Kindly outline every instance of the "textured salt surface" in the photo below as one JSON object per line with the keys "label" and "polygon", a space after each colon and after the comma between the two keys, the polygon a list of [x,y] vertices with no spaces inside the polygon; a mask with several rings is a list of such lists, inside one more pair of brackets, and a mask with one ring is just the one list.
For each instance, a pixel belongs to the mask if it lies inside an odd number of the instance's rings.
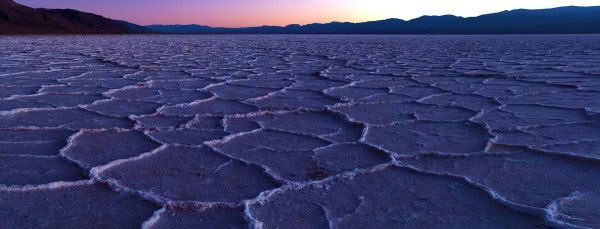
{"label": "textured salt surface", "polygon": [[0,37],[0,140],[0,226],[9,228],[449,228],[600,228],[600,81],[600,38],[591,36],[166,36]]}

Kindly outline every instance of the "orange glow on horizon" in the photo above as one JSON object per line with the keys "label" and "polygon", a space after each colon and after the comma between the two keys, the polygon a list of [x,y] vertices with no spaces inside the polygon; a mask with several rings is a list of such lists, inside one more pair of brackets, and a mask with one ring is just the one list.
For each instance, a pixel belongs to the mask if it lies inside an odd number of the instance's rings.
{"label": "orange glow on horizon", "polygon": [[69,8],[99,14],[110,18],[124,20],[142,25],[157,24],[196,24],[220,27],[243,27],[267,25],[276,25],[280,26],[292,24],[326,23],[331,21],[348,22],[361,22],[393,18],[410,19],[425,15],[438,15],[451,14],[459,16],[473,16],[519,8],[538,9],[570,5],[587,6],[600,5],[600,0],[511,0],[493,1],[459,0],[450,1],[444,0],[424,0],[416,1],[394,0],[305,0],[301,1],[287,0],[131,0],[22,0],[15,1],[32,7],[55,8]]}

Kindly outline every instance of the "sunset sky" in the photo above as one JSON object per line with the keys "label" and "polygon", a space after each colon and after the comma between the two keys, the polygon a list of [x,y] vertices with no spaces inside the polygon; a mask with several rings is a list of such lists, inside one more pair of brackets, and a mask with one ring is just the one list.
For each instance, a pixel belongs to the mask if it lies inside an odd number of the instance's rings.
{"label": "sunset sky", "polygon": [[537,9],[571,5],[584,6],[600,6],[600,0],[490,0],[486,1],[476,0],[416,0],[409,1],[399,0],[232,0],[15,0],[16,2],[36,8],[70,8],[102,15],[110,18],[125,20],[142,25],[155,24],[197,24],[213,26],[238,27],[269,25],[305,24],[319,22],[341,21],[356,22],[377,20],[391,18],[410,19],[424,15],[435,15],[452,14],[460,16],[473,16],[505,10],[520,8]]}

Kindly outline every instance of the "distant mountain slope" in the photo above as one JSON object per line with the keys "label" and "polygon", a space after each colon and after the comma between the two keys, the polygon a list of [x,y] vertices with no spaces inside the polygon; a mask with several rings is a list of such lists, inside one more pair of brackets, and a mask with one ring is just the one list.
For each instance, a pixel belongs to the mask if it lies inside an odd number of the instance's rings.
{"label": "distant mountain slope", "polygon": [[11,0],[0,0],[0,34],[50,34],[54,33],[61,34],[114,34],[137,33],[149,32],[149,30],[143,27],[123,21],[114,20],[93,14],[69,9],[36,9],[21,5],[16,3]]}
{"label": "distant mountain slope", "polygon": [[450,15],[440,16],[425,16],[407,21],[395,19],[358,23],[347,23],[333,22],[325,24],[292,25],[283,27],[273,26],[267,26],[243,28],[215,28],[197,25],[154,25],[146,27],[154,31],[165,33],[190,33],[207,34],[226,33],[241,34],[245,33],[264,34],[571,34],[600,33],[600,7],[577,7],[571,6],[550,9],[534,10],[525,10],[521,9],[465,18]]}
{"label": "distant mountain slope", "polygon": [[191,33],[206,32],[210,32],[221,28],[216,28],[207,26],[197,25],[147,25],[149,26],[144,26],[148,29],[159,32],[164,33]]}
{"label": "distant mountain slope", "polygon": [[351,23],[333,22],[324,24],[290,25],[284,27],[276,26],[268,26],[241,28],[223,28],[195,25],[150,25],[144,27],[123,21],[113,20],[97,15],[69,9],[36,9],[21,5],[9,0],[0,0],[0,34],[117,34],[140,33],[195,34],[571,34],[600,33],[600,7],[562,7],[550,9],[534,10],[514,10],[466,18],[449,15],[439,16],[424,16],[408,21],[397,19],[391,19],[359,23]]}

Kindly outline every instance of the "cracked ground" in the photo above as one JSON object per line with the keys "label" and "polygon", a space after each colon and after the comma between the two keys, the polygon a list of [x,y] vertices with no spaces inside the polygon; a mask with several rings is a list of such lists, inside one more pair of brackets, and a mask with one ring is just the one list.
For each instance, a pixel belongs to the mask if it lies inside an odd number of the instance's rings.
{"label": "cracked ground", "polygon": [[600,88],[600,39],[596,36],[243,36],[41,36],[0,38],[0,225],[4,228],[600,228]]}

